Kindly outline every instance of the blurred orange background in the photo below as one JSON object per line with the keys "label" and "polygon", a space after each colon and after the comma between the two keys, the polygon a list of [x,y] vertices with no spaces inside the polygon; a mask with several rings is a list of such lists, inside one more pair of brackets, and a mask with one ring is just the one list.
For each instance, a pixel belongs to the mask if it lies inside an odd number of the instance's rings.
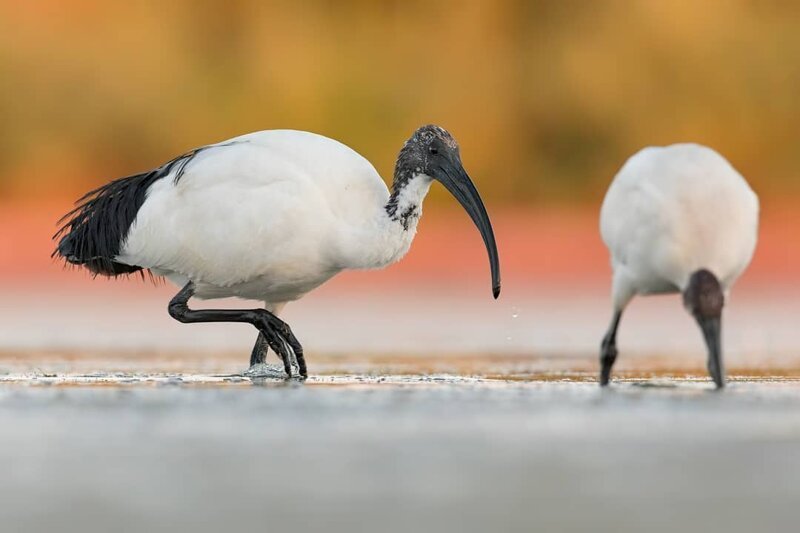
{"label": "blurred orange background", "polygon": [[[464,162],[485,198],[498,235],[504,278],[518,283],[607,284],[608,261],[597,231],[598,209],[606,186],[626,158],[645,145],[692,141],[710,145],[727,157],[748,179],[762,198],[762,231],[756,258],[745,280],[768,283],[795,283],[800,265],[798,198],[800,161],[800,7],[799,3],[737,0],[665,1],[326,2],[194,1],[116,3],[87,0],[23,2],[0,0],[0,284],[83,283],[89,275],[66,271],[49,259],[56,222],[78,195],[110,179],[151,168],[188,149],[250,131],[275,128],[309,129],[343,141],[367,157],[388,181],[399,146],[419,124],[434,122],[448,128],[461,143]],[[488,285],[487,266],[479,235],[441,188],[433,188],[415,245],[406,260],[382,274],[365,274],[335,283],[375,285],[416,280],[468,279]]]}

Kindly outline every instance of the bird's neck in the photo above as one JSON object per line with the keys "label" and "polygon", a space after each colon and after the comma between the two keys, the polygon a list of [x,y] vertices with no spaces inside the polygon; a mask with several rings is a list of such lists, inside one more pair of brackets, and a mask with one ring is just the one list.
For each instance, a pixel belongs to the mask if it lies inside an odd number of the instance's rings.
{"label": "bird's neck", "polygon": [[429,177],[417,172],[397,169],[395,173],[391,195],[388,201],[384,207],[385,213],[388,218],[389,222],[401,226],[402,230],[414,233],[422,211],[422,203],[429,190],[432,181]]}
{"label": "bird's neck", "polygon": [[357,240],[346,248],[354,251],[346,263],[346,268],[360,268],[364,269],[381,268],[400,260],[408,251],[416,233],[416,228],[422,212],[422,202],[429,189],[432,179],[422,174],[399,175],[396,172],[392,191],[387,202],[377,210],[376,216],[358,233]]}

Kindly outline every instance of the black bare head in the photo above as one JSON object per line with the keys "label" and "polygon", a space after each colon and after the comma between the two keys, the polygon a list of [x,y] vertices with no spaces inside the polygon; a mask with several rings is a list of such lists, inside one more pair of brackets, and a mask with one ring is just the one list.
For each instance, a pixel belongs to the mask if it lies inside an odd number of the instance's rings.
{"label": "black bare head", "polygon": [[406,142],[400,152],[397,161],[394,178],[395,186],[402,185],[414,177],[422,175],[438,180],[436,173],[443,163],[457,161],[460,165],[460,158],[459,147],[456,141],[449,132],[438,126],[432,125],[427,125],[417,129],[414,133]]}
{"label": "black bare head", "polygon": [[717,387],[722,388],[725,383],[725,378],[721,350],[721,316],[724,303],[724,295],[722,287],[716,276],[708,270],[702,269],[693,273],[683,294],[684,306],[695,318],[703,333],[708,349],[708,369]]}
{"label": "black bare head", "polygon": [[697,319],[704,318],[720,318],[724,304],[724,296],[722,288],[716,276],[708,270],[702,269],[697,271],[691,276],[687,287],[683,294],[684,304],[687,310]]}
{"label": "black bare head", "polygon": [[404,145],[399,154],[395,170],[394,188],[397,192],[411,180],[417,177],[426,177],[440,182],[459,202],[469,215],[479,230],[486,246],[490,262],[493,296],[497,298],[500,292],[499,260],[493,230],[486,209],[478,192],[462,165],[458,143],[448,131],[436,125],[428,125],[418,128]]}

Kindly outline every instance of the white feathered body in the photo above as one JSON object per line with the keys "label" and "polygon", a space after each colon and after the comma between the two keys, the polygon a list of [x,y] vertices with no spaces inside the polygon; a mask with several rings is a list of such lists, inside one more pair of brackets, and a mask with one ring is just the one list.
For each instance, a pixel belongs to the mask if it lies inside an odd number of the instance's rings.
{"label": "white feathered body", "polygon": [[384,208],[389,196],[388,189],[373,166],[359,154],[337,141],[315,134],[289,130],[271,130],[240,136],[199,152],[187,165],[177,182],[174,173],[152,184],[116,260],[128,264],[148,268],[180,285],[194,280],[198,298],[212,298],[233,296],[275,303],[295,300],[346,268],[377,268],[396,261],[406,253],[415,233],[415,224],[407,229],[389,219]]}
{"label": "white feathered body", "polygon": [[610,252],[613,271],[613,298],[616,309],[622,309],[634,295],[680,291],[685,288],[692,273],[702,268],[708,269],[717,277],[724,288],[728,289],[749,264],[756,246],[759,210],[758,198],[746,181],[724,158],[712,149],[694,144],[677,144],[671,146],[646,148],[631,157],[614,178],[603,203],[600,224],[602,237]]}

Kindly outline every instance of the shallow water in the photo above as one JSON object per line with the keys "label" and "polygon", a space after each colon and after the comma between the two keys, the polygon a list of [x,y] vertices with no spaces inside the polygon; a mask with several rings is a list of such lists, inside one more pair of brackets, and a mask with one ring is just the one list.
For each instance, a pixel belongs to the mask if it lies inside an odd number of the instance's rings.
{"label": "shallow water", "polygon": [[560,358],[558,362],[529,357],[459,357],[425,358],[314,356],[311,378],[305,382],[235,376],[237,355],[197,358],[195,353],[149,354],[103,359],[103,354],[0,355],[0,456],[6,459],[0,482],[0,521],[3,531],[125,531],[263,529],[350,531],[520,531],[543,530],[671,531],[682,530],[741,531],[789,529],[800,496],[800,383],[795,372],[765,378],[739,369],[727,390],[715,392],[698,366],[672,367],[657,359],[637,361],[638,370],[620,368],[623,379],[606,391],[595,385],[592,359]]}

